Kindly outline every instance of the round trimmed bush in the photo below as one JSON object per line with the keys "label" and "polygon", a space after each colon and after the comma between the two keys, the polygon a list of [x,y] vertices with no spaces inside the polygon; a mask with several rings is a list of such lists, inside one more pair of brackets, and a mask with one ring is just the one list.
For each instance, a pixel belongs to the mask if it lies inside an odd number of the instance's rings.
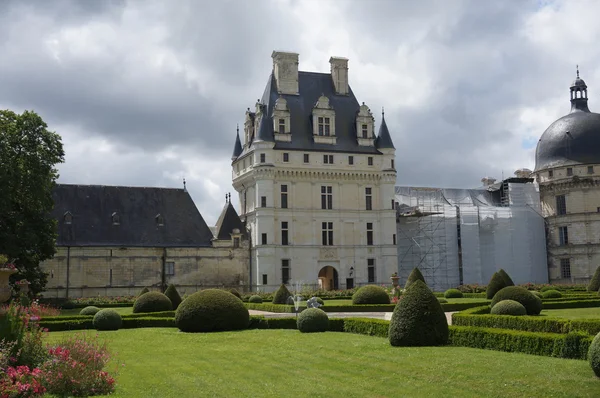
{"label": "round trimmed bush", "polygon": [[591,367],[597,377],[600,377],[600,332],[594,338],[588,350],[588,359]]}
{"label": "round trimmed bush", "polygon": [[173,309],[171,301],[165,294],[158,292],[149,292],[137,298],[133,306],[133,313],[149,313],[156,312],[169,311]]}
{"label": "round trimmed bush", "polygon": [[79,315],[94,315],[100,311],[100,308],[93,306],[88,306],[84,308],[79,312]]}
{"label": "round trimmed bush", "polygon": [[447,298],[461,298],[463,297],[463,293],[459,290],[454,288],[450,288],[452,289],[448,289],[444,294],[444,297]]}
{"label": "round trimmed bush", "polygon": [[324,305],[324,302],[322,298],[318,297],[316,297],[316,301],[321,305]]}
{"label": "round trimmed bush", "polygon": [[438,300],[423,281],[418,280],[413,283],[405,292],[402,299],[398,303],[393,312],[389,327],[389,341],[392,346],[430,346],[443,345],[447,343],[449,335],[449,330],[446,316]]}
{"label": "round trimmed bush", "polygon": [[174,310],[176,310],[182,301],[181,297],[178,292],[174,284],[170,284],[166,290],[165,289],[164,295],[168,297],[171,302],[173,311]]}
{"label": "round trimmed bush", "polygon": [[520,303],[516,301],[512,300],[502,300],[493,306],[491,310],[491,314],[498,315],[504,315],[521,316],[527,314],[525,307]]}
{"label": "round trimmed bush", "polygon": [[426,283],[424,277],[421,272],[418,268],[414,268],[409,276],[405,285],[404,289],[406,289],[413,283],[417,280],[420,280]]}
{"label": "round trimmed bush", "polygon": [[543,296],[541,292],[537,291],[529,291],[537,297],[541,299]]}
{"label": "round trimmed bush", "polygon": [[300,332],[304,333],[323,332],[327,331],[328,327],[329,321],[328,315],[322,310],[318,308],[309,308],[302,311],[298,316],[297,323],[297,327]]}
{"label": "round trimmed bush", "polygon": [[122,320],[121,315],[112,309],[102,309],[95,314],[93,320],[93,325],[96,330],[104,331],[108,331],[117,330],[122,326]]}
{"label": "round trimmed bush", "polygon": [[292,295],[284,284],[282,284],[279,288],[275,293],[273,297],[272,303],[275,304],[288,304],[288,300]]}
{"label": "round trimmed bush", "polygon": [[550,285],[551,286],[543,286],[540,290],[541,293],[552,290],[560,290],[560,288],[559,287]]}
{"label": "round trimmed bush", "polygon": [[387,292],[382,287],[375,285],[367,285],[360,288],[356,291],[352,297],[352,302],[354,305],[369,304],[390,304],[390,298]]}
{"label": "round trimmed bush", "polygon": [[518,286],[510,286],[502,289],[495,294],[490,305],[493,307],[499,302],[505,300],[513,300],[522,304],[525,308],[527,312],[527,315],[539,315],[542,309],[542,303],[541,299],[537,297],[525,288]]}
{"label": "round trimmed bush", "polygon": [[237,297],[241,300],[242,300],[242,299],[241,295],[237,289],[233,288],[229,290],[230,293]]}
{"label": "round trimmed bush", "polygon": [[209,289],[193,293],[181,303],[175,314],[175,322],[178,328],[184,332],[209,332],[218,331],[239,330],[247,328],[249,324],[249,313],[242,302],[232,294],[226,291],[218,289]]}
{"label": "round trimmed bush", "polygon": [[263,301],[263,299],[258,295],[254,295],[250,296],[248,301],[251,303],[262,303]]}
{"label": "round trimmed bush", "polygon": [[444,303],[448,303],[448,301],[444,298],[438,298],[440,297],[437,298],[440,304]]}
{"label": "round trimmed bush", "polygon": [[488,299],[492,299],[496,293],[502,289],[502,288],[507,287],[506,282],[498,272],[495,272],[492,276],[487,286],[486,293],[486,298]]}
{"label": "round trimmed bush", "polygon": [[556,290],[548,290],[542,293],[542,298],[546,299],[553,298],[560,298],[562,297],[562,293],[560,291]]}

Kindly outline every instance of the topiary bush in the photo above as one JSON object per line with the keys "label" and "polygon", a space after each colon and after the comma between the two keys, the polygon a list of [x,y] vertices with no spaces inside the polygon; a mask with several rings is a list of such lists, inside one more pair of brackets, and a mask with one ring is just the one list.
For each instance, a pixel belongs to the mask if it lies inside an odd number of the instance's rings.
{"label": "topiary bush", "polygon": [[447,298],[461,298],[463,297],[463,293],[460,290],[452,288],[450,289],[449,289],[444,293],[444,297]]}
{"label": "topiary bush", "polygon": [[591,343],[589,348],[587,356],[591,367],[597,377],[600,377],[600,332],[594,338]]}
{"label": "topiary bush", "polygon": [[239,330],[247,328],[249,324],[249,313],[242,302],[232,294],[226,291],[218,289],[209,289],[193,293],[181,303],[175,314],[175,322],[178,328],[184,332],[211,332],[216,331]]}
{"label": "topiary bush", "polygon": [[234,288],[233,288],[229,290],[230,293],[237,297],[241,300],[242,300],[242,297],[238,290]]}
{"label": "topiary bush", "polygon": [[260,296],[256,295],[253,295],[249,297],[248,302],[253,303],[262,303],[263,301],[263,300]]}
{"label": "topiary bush", "polygon": [[329,323],[329,319],[327,314],[322,310],[318,308],[309,308],[302,311],[298,316],[297,323],[297,327],[300,332],[305,333],[319,332],[323,332],[327,331]]}
{"label": "topiary bush", "polygon": [[173,311],[174,310],[176,310],[181,303],[182,299],[177,290],[174,284],[170,284],[163,294],[167,297],[168,297],[171,302]]}
{"label": "topiary bush", "polygon": [[501,268],[498,272],[499,275],[501,276],[505,283],[505,287],[508,286],[513,286],[515,285],[513,281],[506,271],[502,269]]}
{"label": "topiary bush", "polygon": [[527,312],[524,306],[520,303],[516,301],[512,300],[502,300],[494,305],[491,310],[491,314],[498,315],[507,315],[518,316],[527,315]]}
{"label": "topiary bush", "polygon": [[144,287],[140,292],[138,296],[138,297],[149,292],[149,289],[146,287]]}
{"label": "topiary bush", "polygon": [[390,298],[387,292],[382,287],[375,285],[367,285],[360,288],[356,291],[352,297],[352,302],[354,305],[375,304],[390,304]]}
{"label": "topiary bush", "polygon": [[318,297],[316,297],[316,300],[319,304],[323,306],[324,304],[324,302],[322,298]]}
{"label": "topiary bush", "polygon": [[543,297],[541,292],[535,291],[529,291],[537,297],[541,299],[543,298],[541,297]]}
{"label": "topiary bush", "polygon": [[168,311],[172,310],[173,308],[171,301],[165,294],[158,292],[150,292],[138,297],[134,303],[133,308],[133,313],[146,313]]}
{"label": "topiary bush", "polygon": [[94,315],[101,310],[100,309],[100,308],[93,306],[88,306],[80,310],[79,315]]}
{"label": "topiary bush", "polygon": [[281,284],[281,285],[274,295],[273,298],[272,303],[275,304],[288,304],[288,300],[292,295],[284,284]]}
{"label": "topiary bush", "polygon": [[546,299],[551,298],[560,298],[562,297],[562,293],[560,291],[556,290],[548,290],[542,293],[542,298]]}
{"label": "topiary bush", "polygon": [[440,297],[437,298],[440,304],[444,303],[448,303],[448,301],[444,298],[438,298]]}
{"label": "topiary bush", "polygon": [[412,283],[396,306],[393,312],[389,327],[389,341],[392,346],[434,346],[447,344],[449,333],[448,323],[444,312],[438,300],[423,281],[418,280]]}
{"label": "topiary bush", "polygon": [[600,267],[599,267],[597,268],[596,268],[595,272],[587,287],[587,290],[592,292],[599,291],[600,287]]}
{"label": "topiary bush", "polygon": [[491,303],[492,308],[499,302],[505,300],[513,300],[522,304],[525,308],[528,315],[539,315],[542,309],[542,303],[541,299],[537,297],[525,288],[518,286],[509,286],[511,287],[506,287],[497,292],[494,296]]}
{"label": "topiary bush", "polygon": [[108,331],[117,330],[122,326],[122,320],[121,315],[112,309],[102,309],[95,314],[93,320],[93,325],[96,330],[104,331]]}
{"label": "topiary bush", "polygon": [[487,299],[492,299],[496,293],[506,286],[506,282],[505,281],[499,273],[495,272],[492,276],[487,286],[486,295]]}
{"label": "topiary bush", "polygon": [[420,280],[426,283],[424,278],[421,272],[418,268],[415,267],[409,276],[405,285],[405,289],[406,289],[413,283],[417,280]]}
{"label": "topiary bush", "polygon": [[558,286],[554,286],[550,285],[551,286],[543,286],[540,290],[541,293],[551,290],[556,290],[560,291],[560,288]]}

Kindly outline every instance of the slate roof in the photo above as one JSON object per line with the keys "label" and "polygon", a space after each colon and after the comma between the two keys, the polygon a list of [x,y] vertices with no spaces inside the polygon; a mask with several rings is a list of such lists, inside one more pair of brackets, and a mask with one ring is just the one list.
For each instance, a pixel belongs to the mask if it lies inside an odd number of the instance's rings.
{"label": "slate roof", "polygon": [[241,154],[243,149],[241,143],[239,133],[239,127],[237,131],[236,140],[234,146],[234,150],[232,155],[232,159],[236,159]]}
{"label": "slate roof", "polygon": [[395,149],[392,139],[385,121],[384,115],[382,112],[382,120],[377,138],[375,144],[377,148],[388,148]]}
{"label": "slate roof", "polygon": [[[88,185],[56,184],[53,193],[55,205],[52,214],[58,221],[58,246],[108,246],[131,247],[211,247],[213,235],[187,191],[182,189]],[[64,217],[68,211],[72,216],[72,224],[67,224]],[[119,225],[113,225],[113,212],[119,216]],[[159,213],[162,217],[164,226],[158,226],[156,218]]]}
{"label": "slate roof", "polygon": [[243,236],[245,236],[244,232],[245,228],[243,223],[237,213],[231,202],[227,202],[224,207],[218,220],[216,226],[215,237],[220,240],[231,240],[231,234],[234,229],[239,229]]}

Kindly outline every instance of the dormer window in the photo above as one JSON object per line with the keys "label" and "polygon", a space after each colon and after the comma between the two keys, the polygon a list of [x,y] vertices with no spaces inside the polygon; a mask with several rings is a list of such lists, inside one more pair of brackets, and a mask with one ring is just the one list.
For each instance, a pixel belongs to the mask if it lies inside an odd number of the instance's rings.
{"label": "dormer window", "polygon": [[331,132],[330,127],[330,118],[328,117],[319,117],[318,120],[318,135],[321,136],[330,136]]}
{"label": "dormer window", "polygon": [[332,144],[336,144],[335,121],[335,112],[329,103],[329,100],[326,96],[322,95],[318,100],[313,109],[312,116],[313,114],[313,134],[315,143]]}
{"label": "dormer window", "polygon": [[120,217],[118,213],[117,212],[113,212],[111,216],[112,222],[112,224],[116,226],[120,225]]}
{"label": "dormer window", "polygon": [[278,120],[278,133],[283,134],[285,134],[286,130],[286,126],[285,119],[281,118],[279,119]]}
{"label": "dormer window", "polygon": [[72,214],[68,211],[66,212],[65,212],[63,216],[63,220],[64,224],[69,225],[73,224],[72,223],[72,218],[73,218]]}
{"label": "dormer window", "polygon": [[370,110],[371,109],[363,103],[360,108],[356,118],[356,128],[357,140],[360,146],[374,146],[375,137],[374,132],[374,119]]}
{"label": "dormer window", "polygon": [[366,139],[367,137],[368,139],[368,125],[366,124],[362,124],[362,138]]}
{"label": "dormer window", "polygon": [[279,97],[276,101],[272,116],[273,120],[273,129],[276,141],[284,141],[288,142],[291,141],[290,111],[287,105],[287,101],[283,97]]}
{"label": "dormer window", "polygon": [[161,214],[157,214],[155,217],[156,226],[160,227],[164,226],[164,218]]}

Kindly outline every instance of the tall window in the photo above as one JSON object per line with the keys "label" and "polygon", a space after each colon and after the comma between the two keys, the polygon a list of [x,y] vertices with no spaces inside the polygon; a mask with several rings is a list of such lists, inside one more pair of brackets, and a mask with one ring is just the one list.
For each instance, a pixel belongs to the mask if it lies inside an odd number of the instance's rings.
{"label": "tall window", "polygon": [[288,185],[281,185],[281,208],[288,208]]}
{"label": "tall window", "polygon": [[559,195],[557,196],[556,197],[556,214],[559,215],[564,215],[567,213],[566,210],[566,199],[565,195]]}
{"label": "tall window", "polygon": [[589,174],[593,174],[594,172],[594,166],[588,166],[587,169],[587,173]]}
{"label": "tall window", "polygon": [[366,210],[372,210],[372,188],[370,187],[366,187],[365,190],[365,196]]}
{"label": "tall window", "polygon": [[570,258],[565,258],[560,260],[560,262],[561,278],[566,279],[570,279],[571,277],[571,269]]}
{"label": "tall window", "polygon": [[283,162],[289,162],[289,153],[283,153]]}
{"label": "tall window", "polygon": [[283,259],[281,260],[282,264],[281,268],[282,274],[282,282],[283,284],[287,284],[289,282],[290,278],[290,260],[288,259]]}
{"label": "tall window", "polygon": [[264,154],[260,154],[260,163],[265,163],[266,161],[266,155]]}
{"label": "tall window", "polygon": [[391,159],[391,168],[394,169],[395,169],[395,163],[394,159]]}
{"label": "tall window", "polygon": [[333,164],[333,155],[323,155],[323,163],[326,164]]}
{"label": "tall window", "polygon": [[368,279],[368,283],[374,283],[375,281],[375,259],[370,258],[372,259],[367,259],[367,263],[368,267],[367,272]]}
{"label": "tall window", "polygon": [[321,186],[321,195],[322,209],[327,209],[331,210],[332,208],[332,186]]}
{"label": "tall window", "polygon": [[551,178],[553,177],[553,170],[549,170],[548,173],[548,177]]}
{"label": "tall window", "polygon": [[288,236],[288,222],[281,222],[281,244],[284,245],[288,245],[289,243]]}
{"label": "tall window", "polygon": [[330,118],[328,117],[318,117],[318,132],[319,136],[330,136]]}
{"label": "tall window", "polygon": [[309,154],[304,154],[304,163],[309,163]]}
{"label": "tall window", "polygon": [[267,207],[267,200],[266,196],[261,196],[261,207]]}
{"label": "tall window", "polygon": [[362,124],[362,138],[368,138],[368,125],[366,124]]}
{"label": "tall window", "polygon": [[367,245],[373,245],[373,223],[367,223]]}
{"label": "tall window", "polygon": [[393,198],[391,201],[391,209],[395,209],[395,201]]}
{"label": "tall window", "polygon": [[333,245],[333,222],[322,222],[322,244],[327,246],[328,245]]}
{"label": "tall window", "polygon": [[168,276],[173,276],[175,275],[174,262],[166,262],[165,265],[165,275]]}
{"label": "tall window", "polygon": [[562,245],[566,245],[569,243],[568,236],[568,227],[566,226],[562,226],[564,227],[559,227],[559,243],[562,247]]}
{"label": "tall window", "polygon": [[278,121],[278,132],[282,134],[285,133],[285,119],[280,118]]}
{"label": "tall window", "polygon": [[261,236],[261,244],[263,245],[267,245],[267,233],[262,233]]}
{"label": "tall window", "polygon": [[262,277],[262,283],[263,285],[267,285],[268,283],[268,276],[267,274],[263,274]]}
{"label": "tall window", "polygon": [[239,248],[240,246],[240,238],[238,237],[234,237],[233,240],[233,247],[235,248]]}
{"label": "tall window", "polygon": [[348,156],[348,163],[349,165],[353,165],[354,163],[354,157],[352,156]]}
{"label": "tall window", "polygon": [[573,169],[571,168],[567,168],[567,176],[572,176],[573,174]]}
{"label": "tall window", "polygon": [[396,245],[397,243],[397,235],[395,234],[393,234],[393,245]]}
{"label": "tall window", "polygon": [[373,157],[368,157],[368,166],[373,166]]}

